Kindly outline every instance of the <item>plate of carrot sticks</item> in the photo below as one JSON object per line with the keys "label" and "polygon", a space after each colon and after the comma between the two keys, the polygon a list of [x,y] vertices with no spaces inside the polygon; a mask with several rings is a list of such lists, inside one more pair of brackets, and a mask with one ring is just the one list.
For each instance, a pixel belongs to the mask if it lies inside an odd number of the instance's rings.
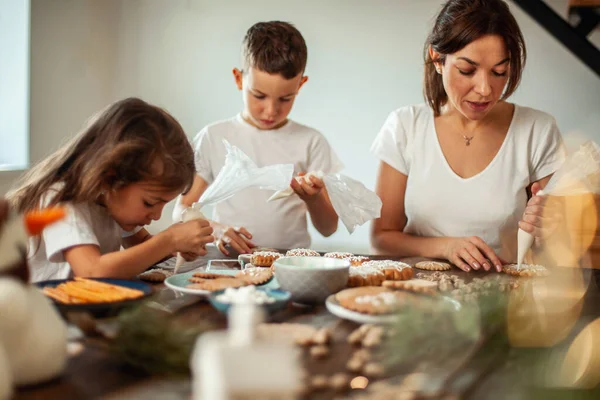
{"label": "plate of carrot sticks", "polygon": [[50,298],[61,312],[83,310],[88,311],[95,315],[111,314],[129,304],[136,302],[152,293],[152,287],[140,281],[104,278],[81,278],[77,277],[72,279],[52,280],[35,283],[49,299]]}

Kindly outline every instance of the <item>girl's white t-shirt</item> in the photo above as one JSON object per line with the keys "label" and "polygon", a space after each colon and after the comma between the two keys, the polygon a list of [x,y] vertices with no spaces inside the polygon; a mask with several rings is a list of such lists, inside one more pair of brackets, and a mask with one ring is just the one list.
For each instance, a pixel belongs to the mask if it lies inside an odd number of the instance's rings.
{"label": "girl's white t-shirt", "polygon": [[[237,147],[252,159],[260,167],[277,164],[294,164],[294,175],[303,172],[321,171],[327,174],[338,172],[344,167],[324,136],[317,130],[290,120],[280,128],[272,130],[260,130],[244,121],[240,114],[230,119],[214,123],[201,130],[194,140],[196,167],[198,175],[210,185],[224,165],[226,152],[222,139]],[[247,188],[215,206],[212,219],[223,224],[236,227],[245,227],[253,236],[253,241],[256,245],[284,249],[310,246],[311,240],[307,227],[307,208],[305,202],[295,195],[271,202],[266,202],[274,192],[257,188]]]}
{"label": "girl's white t-shirt", "polygon": [[506,262],[516,262],[518,222],[522,217],[527,201],[526,186],[555,172],[564,160],[565,151],[560,133],[553,117],[540,111],[515,105],[513,118],[502,146],[494,158],[486,168],[475,176],[464,179],[457,175],[450,167],[443,153],[436,134],[433,111],[427,104],[399,108],[390,114],[372,145],[371,152],[381,160],[408,177],[405,198],[405,211],[407,222],[403,232],[424,237],[460,237],[479,236]]}
{"label": "girl's white t-shirt", "polygon": [[[65,218],[46,227],[40,236],[29,239],[28,254],[28,261],[30,270],[31,282],[36,282],[53,279],[65,279],[72,276],[70,265],[64,258],[63,251],[79,245],[98,245],[101,255],[120,250],[122,238],[130,235],[136,232],[125,232],[108,213],[104,207],[93,203],[80,203],[74,204],[66,203],[62,204],[66,212]],[[45,207],[51,200],[56,189],[49,189],[50,196],[45,195],[40,206]]]}

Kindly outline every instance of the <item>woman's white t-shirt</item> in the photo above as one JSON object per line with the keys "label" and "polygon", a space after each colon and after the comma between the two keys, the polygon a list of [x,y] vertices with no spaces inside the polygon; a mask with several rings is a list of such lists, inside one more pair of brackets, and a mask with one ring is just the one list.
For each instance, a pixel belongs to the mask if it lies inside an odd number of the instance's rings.
{"label": "woman's white t-shirt", "polygon": [[518,222],[522,217],[527,201],[526,186],[553,173],[563,163],[565,152],[560,133],[552,116],[540,111],[515,105],[513,118],[501,148],[487,167],[477,175],[464,179],[457,175],[450,167],[443,153],[436,134],[433,111],[425,104],[398,109],[390,114],[374,142],[371,151],[381,160],[408,177],[405,198],[405,211],[407,222],[403,232],[423,237],[456,237],[479,236],[505,261],[513,263],[516,259]]}
{"label": "woman's white t-shirt", "polygon": [[[317,130],[290,120],[280,128],[272,130],[260,130],[244,121],[240,114],[232,118],[209,125],[198,133],[194,141],[197,174],[210,185],[223,167],[226,153],[222,139],[237,147],[252,159],[260,167],[277,164],[294,164],[294,175],[302,172],[322,171],[326,174],[337,173],[344,167],[324,136]],[[309,247],[311,240],[307,227],[307,208],[305,202],[295,195],[271,202],[266,202],[274,192],[257,188],[249,188],[241,191],[230,198],[216,205],[214,209],[213,220],[227,225],[246,228],[253,236],[253,242],[257,245],[285,249],[299,247]]]}

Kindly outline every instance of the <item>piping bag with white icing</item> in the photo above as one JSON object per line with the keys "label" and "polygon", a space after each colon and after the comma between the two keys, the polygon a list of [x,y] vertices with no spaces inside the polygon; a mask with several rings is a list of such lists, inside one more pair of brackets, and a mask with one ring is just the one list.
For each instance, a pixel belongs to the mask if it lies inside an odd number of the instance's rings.
{"label": "piping bag with white icing", "polygon": [[[569,196],[587,193],[600,193],[600,187],[590,179],[591,176],[600,174],[600,146],[592,141],[585,141],[577,151],[567,157],[565,161],[560,168],[556,171],[548,182],[544,190],[540,190],[536,195],[541,196],[547,195],[562,196]],[[533,235],[519,228],[517,240],[517,268],[520,268],[526,254],[532,245],[534,240]]]}
{"label": "piping bag with white icing", "polygon": [[[231,197],[241,190],[252,187],[268,190],[279,190],[288,187],[293,175],[293,164],[279,164],[259,167],[244,153],[238,148],[223,140],[226,151],[225,162],[215,179],[205,191],[198,201],[175,217],[176,221],[187,222],[194,219],[205,218],[201,211],[202,207],[216,204]],[[185,259],[178,253],[174,272],[177,273]]]}
{"label": "piping bag with white icing", "polygon": [[[382,203],[379,197],[372,191],[368,189],[360,182],[342,174],[330,174],[326,175],[321,171],[311,172],[304,176],[294,177],[298,181],[309,176],[314,176],[322,179],[327,190],[328,195],[337,214],[346,227],[350,234],[359,226],[373,219],[380,217]],[[293,188],[289,187],[272,195],[267,201],[272,201],[284,198],[294,194]]]}

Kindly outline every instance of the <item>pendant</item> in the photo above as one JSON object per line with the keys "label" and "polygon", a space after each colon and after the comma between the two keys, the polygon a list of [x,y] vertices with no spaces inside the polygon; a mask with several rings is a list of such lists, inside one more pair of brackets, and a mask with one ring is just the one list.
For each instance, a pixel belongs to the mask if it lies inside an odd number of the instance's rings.
{"label": "pendant", "polygon": [[463,137],[465,141],[466,146],[470,146],[470,144],[471,140],[475,137],[474,136],[468,137],[465,135],[463,135]]}

